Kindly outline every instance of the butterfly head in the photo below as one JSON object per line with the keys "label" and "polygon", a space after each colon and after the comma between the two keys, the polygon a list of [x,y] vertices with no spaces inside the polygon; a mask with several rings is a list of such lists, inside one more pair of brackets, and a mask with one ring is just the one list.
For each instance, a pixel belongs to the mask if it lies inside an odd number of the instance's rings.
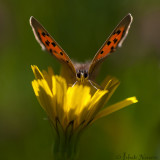
{"label": "butterfly head", "polygon": [[86,81],[87,79],[88,81],[88,71],[84,70],[78,70],[76,74],[77,81],[81,82],[82,83]]}

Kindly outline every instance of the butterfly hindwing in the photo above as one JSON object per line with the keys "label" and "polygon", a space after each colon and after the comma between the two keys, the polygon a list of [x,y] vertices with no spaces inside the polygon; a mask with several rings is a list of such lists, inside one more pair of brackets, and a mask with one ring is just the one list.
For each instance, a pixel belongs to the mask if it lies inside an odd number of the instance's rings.
{"label": "butterfly hindwing", "polygon": [[128,31],[132,22],[133,17],[132,19],[131,13],[130,15],[129,13],[127,16],[123,18],[116,28],[114,30],[112,33],[102,46],[96,54],[92,61],[92,62],[89,69],[89,75],[91,78],[93,73],[94,75],[94,71],[96,67],[97,69],[100,63],[101,65],[101,63],[108,55],[116,50],[116,48],[121,46],[128,33]]}
{"label": "butterfly hindwing", "polygon": [[75,69],[73,64],[71,60],[65,52],[58,44],[50,35],[40,23],[32,16],[30,19],[30,24],[31,26],[36,39],[39,43],[41,46],[43,50],[47,50],[50,54],[55,56],[58,60],[67,66],[69,66],[69,67],[73,73],[75,73]]}

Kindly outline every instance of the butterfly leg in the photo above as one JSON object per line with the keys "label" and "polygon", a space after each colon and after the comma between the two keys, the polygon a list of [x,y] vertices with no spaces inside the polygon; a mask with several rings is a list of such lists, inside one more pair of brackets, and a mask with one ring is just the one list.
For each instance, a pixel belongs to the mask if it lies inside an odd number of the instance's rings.
{"label": "butterfly leg", "polygon": [[104,89],[102,87],[91,80],[88,80],[88,81],[96,90],[100,89]]}
{"label": "butterfly leg", "polygon": [[77,83],[78,81],[77,81],[71,86],[74,87]]}

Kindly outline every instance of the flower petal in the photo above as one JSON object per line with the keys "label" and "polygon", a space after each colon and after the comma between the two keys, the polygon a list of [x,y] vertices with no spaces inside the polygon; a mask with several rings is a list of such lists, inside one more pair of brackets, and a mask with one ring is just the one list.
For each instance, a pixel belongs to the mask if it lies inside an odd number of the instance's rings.
{"label": "flower petal", "polygon": [[43,79],[44,78],[42,73],[40,71],[37,66],[33,65],[31,65],[31,67],[36,79]]}
{"label": "flower petal", "polygon": [[120,82],[118,80],[117,82],[110,80],[108,85],[106,85],[105,90],[109,91],[108,92],[105,102],[106,103],[107,103],[117,88],[119,86]]}
{"label": "flower petal", "polygon": [[85,116],[84,115],[83,113],[89,109],[87,107],[90,102],[91,98],[90,91],[90,87],[86,86],[85,87],[81,85],[76,85],[73,87],[69,87],[67,93],[66,103],[64,105],[64,109],[66,116],[67,114],[68,120],[69,122],[75,120],[74,125],[78,125],[82,121],[85,119],[81,117]]}
{"label": "flower petal", "polygon": [[85,115],[85,121],[84,125],[86,125],[92,121],[97,113],[98,113],[100,109],[104,106],[106,98],[108,91],[106,90],[97,90],[95,94],[93,96],[91,100],[90,104],[87,109],[87,112],[83,115]]}
{"label": "flower petal", "polygon": [[43,76],[44,78],[47,82],[51,90],[52,90],[52,78],[54,75],[54,73],[51,67],[48,67],[48,72],[44,70],[42,70]]}
{"label": "flower petal", "polygon": [[64,112],[64,108],[63,107],[65,102],[67,89],[67,85],[65,79],[59,76],[52,76],[52,92],[54,96],[55,99],[54,100],[55,106],[53,107],[54,109],[55,114],[56,114],[59,119],[60,122],[62,123],[64,120],[65,116]]}
{"label": "flower petal", "polygon": [[110,76],[106,76],[106,77],[101,84],[102,87],[107,90],[109,88],[113,86],[111,85],[118,84],[120,83],[118,79],[114,77]]}
{"label": "flower petal", "polygon": [[123,108],[128,106],[129,105],[134,104],[132,103],[136,103],[139,101],[135,98],[137,97],[131,97],[129,98],[128,98],[122,101],[112,105],[104,109],[96,115],[93,121],[97,120],[98,119],[108,115]]}
{"label": "flower petal", "polygon": [[54,121],[56,120],[54,120],[56,115],[55,114],[53,105],[54,107],[55,105],[55,100],[53,95],[47,83],[44,79],[40,80],[39,79],[37,80],[32,81],[32,86],[34,90],[36,96],[43,109],[47,112],[48,117],[52,120],[52,121],[54,125]]}

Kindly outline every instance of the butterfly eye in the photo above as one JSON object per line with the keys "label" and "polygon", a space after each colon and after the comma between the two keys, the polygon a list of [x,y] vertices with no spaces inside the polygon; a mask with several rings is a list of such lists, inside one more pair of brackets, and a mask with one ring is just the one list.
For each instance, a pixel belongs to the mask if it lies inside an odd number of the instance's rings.
{"label": "butterfly eye", "polygon": [[84,76],[85,79],[86,77],[87,79],[88,75],[85,71]]}
{"label": "butterfly eye", "polygon": [[77,77],[80,78],[81,77],[81,73],[79,73],[81,72],[77,73]]}

